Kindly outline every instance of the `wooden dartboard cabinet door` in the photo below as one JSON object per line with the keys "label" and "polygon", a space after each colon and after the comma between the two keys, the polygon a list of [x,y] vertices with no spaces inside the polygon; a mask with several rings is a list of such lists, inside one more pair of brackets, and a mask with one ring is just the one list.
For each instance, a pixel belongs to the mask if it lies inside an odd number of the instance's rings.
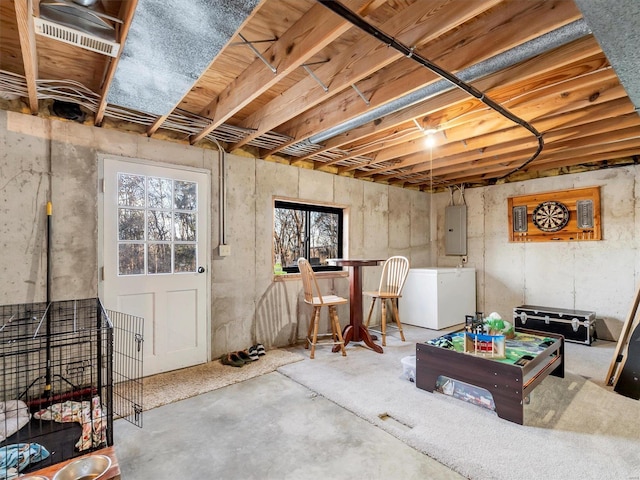
{"label": "wooden dartboard cabinet door", "polygon": [[508,198],[509,239],[512,242],[576,241],[590,241],[602,239],[600,214],[600,187],[588,187],[578,189],[564,190],[512,197]]}

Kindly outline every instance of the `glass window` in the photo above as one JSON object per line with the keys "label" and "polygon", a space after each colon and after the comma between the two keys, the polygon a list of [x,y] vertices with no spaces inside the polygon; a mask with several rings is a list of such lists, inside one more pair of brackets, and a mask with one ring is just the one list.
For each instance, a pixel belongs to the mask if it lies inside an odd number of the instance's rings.
{"label": "glass window", "polygon": [[315,271],[338,270],[343,268],[326,264],[328,258],[340,258],[343,254],[343,212],[341,208],[290,202],[276,200],[274,212],[274,256],[273,260],[274,266],[279,260],[285,272],[292,273],[298,273],[297,259],[301,257],[307,258]]}
{"label": "glass window", "polygon": [[119,275],[145,275],[196,272],[197,258],[197,184],[193,182],[174,180],[165,178],[119,173],[118,178],[118,271]]}

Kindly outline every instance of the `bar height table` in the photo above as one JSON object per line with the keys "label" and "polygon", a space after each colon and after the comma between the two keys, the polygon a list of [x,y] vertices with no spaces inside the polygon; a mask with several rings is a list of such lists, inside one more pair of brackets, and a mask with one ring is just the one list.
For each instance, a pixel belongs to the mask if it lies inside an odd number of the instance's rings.
{"label": "bar height table", "polygon": [[367,266],[376,266],[381,264],[385,260],[377,259],[347,259],[335,258],[326,260],[332,265],[350,267],[350,324],[346,326],[343,332],[344,345],[346,346],[350,341],[359,342],[363,342],[373,350],[379,353],[383,353],[382,347],[374,343],[372,337],[367,328],[363,323],[362,306],[362,285],[361,268]]}

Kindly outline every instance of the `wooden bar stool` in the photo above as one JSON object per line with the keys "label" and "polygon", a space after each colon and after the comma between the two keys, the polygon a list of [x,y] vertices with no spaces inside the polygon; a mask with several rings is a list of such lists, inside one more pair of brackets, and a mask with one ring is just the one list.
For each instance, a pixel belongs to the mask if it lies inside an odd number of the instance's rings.
{"label": "wooden bar stool", "polygon": [[392,256],[385,261],[379,286],[378,291],[364,291],[363,295],[373,297],[365,325],[368,328],[377,298],[381,300],[381,326],[382,346],[386,346],[386,304],[388,299],[391,302],[393,318],[400,333],[401,340],[405,341],[404,335],[398,312],[398,300],[401,296],[402,291],[409,271],[409,262],[407,258],[402,256]]}
{"label": "wooden bar stool", "polygon": [[[311,347],[310,359],[314,359],[316,345],[339,345],[343,356],[346,356],[342,334],[336,307],[338,305],[347,304],[348,300],[342,297],[331,295],[322,295],[319,288],[315,274],[309,262],[304,258],[298,258],[298,265],[301,275],[303,283],[304,295],[304,301],[313,307],[307,335],[307,340],[305,348]],[[320,313],[323,306],[328,307],[331,330],[331,334],[318,334],[318,328],[320,317]],[[322,337],[331,336],[331,341],[326,341],[318,342],[318,336]]]}

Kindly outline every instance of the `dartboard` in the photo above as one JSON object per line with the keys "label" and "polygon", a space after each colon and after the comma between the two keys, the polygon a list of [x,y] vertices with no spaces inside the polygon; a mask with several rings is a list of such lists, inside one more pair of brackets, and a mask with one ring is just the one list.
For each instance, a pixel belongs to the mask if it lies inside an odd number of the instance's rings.
{"label": "dartboard", "polygon": [[557,232],[566,226],[569,220],[569,212],[567,208],[563,203],[556,201],[546,201],[539,204],[534,210],[532,216],[532,221],[536,227],[542,231],[549,232]]}

